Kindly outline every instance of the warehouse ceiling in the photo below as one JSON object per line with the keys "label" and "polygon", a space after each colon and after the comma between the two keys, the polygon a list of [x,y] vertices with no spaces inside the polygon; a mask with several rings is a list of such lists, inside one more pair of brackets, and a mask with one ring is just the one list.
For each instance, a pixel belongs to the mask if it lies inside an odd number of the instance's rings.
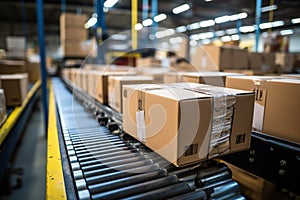
{"label": "warehouse ceiling", "polygon": [[[208,2],[204,0],[194,0],[190,1],[176,0],[158,0],[158,13],[166,13],[167,19],[158,23],[159,27],[170,28],[175,28],[182,25],[186,25],[204,20],[213,19],[220,16],[229,15],[245,12],[249,15],[247,18],[242,20],[242,26],[255,24],[255,10],[256,0],[213,0]],[[22,10],[22,0],[0,0],[0,23],[7,24],[1,31],[0,35],[3,35],[4,30],[7,34],[14,35],[22,35],[25,29],[29,36],[36,37],[36,4],[35,0],[23,0],[25,9]],[[113,8],[106,13],[106,22],[109,33],[119,32],[130,29],[131,23],[131,0],[119,0]],[[61,12],[61,0],[44,0],[45,31],[46,35],[59,35],[59,16]],[[290,19],[300,17],[300,1],[290,0],[275,0],[275,3],[278,7],[274,12],[274,21],[279,20],[285,20],[285,26],[292,26]],[[67,12],[82,12],[90,17],[94,11],[93,4],[93,0],[67,0]],[[209,28],[201,28],[201,30],[192,30],[187,32],[188,35],[195,33],[203,32],[208,30],[211,31],[223,30],[236,27],[236,22],[221,23]],[[172,8],[187,2],[191,6],[190,10],[176,15],[172,13]],[[142,22],[142,0],[138,0],[139,16],[139,22]],[[262,22],[267,22],[269,18],[269,11],[262,14]],[[263,0],[262,7],[270,5],[270,0]],[[151,17],[151,0],[149,0],[149,17]],[[26,29],[22,25],[22,21],[26,23]]]}

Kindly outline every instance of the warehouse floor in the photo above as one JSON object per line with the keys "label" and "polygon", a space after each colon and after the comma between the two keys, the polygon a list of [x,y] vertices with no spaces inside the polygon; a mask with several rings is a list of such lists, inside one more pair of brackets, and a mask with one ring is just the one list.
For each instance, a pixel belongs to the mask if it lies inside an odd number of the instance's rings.
{"label": "warehouse floor", "polygon": [[[13,168],[23,168],[25,173],[21,176],[22,180],[22,186],[13,190],[12,194],[9,196],[4,196],[3,200],[28,199],[45,199],[45,194],[46,160],[46,150],[47,144],[44,125],[43,118],[43,112],[39,103],[36,106],[36,107],[30,117],[21,142],[17,151]],[[17,175],[13,175],[11,179],[12,186],[16,184]]]}

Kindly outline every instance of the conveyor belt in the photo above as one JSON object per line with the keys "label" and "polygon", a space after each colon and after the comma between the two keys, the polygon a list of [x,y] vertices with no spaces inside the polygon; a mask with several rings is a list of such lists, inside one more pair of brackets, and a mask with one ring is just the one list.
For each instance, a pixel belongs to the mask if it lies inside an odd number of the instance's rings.
{"label": "conveyor belt", "polygon": [[184,199],[245,199],[240,194],[240,190],[238,184],[231,179],[231,173],[225,164],[210,161],[187,167],[181,168],[177,168],[142,144],[120,131],[110,132],[105,123],[100,126],[94,115],[83,106],[84,99],[81,94],[81,100],[75,99],[71,93],[59,79],[54,78],[53,83],[62,135],[65,150],[66,150],[73,181],[78,199]]}

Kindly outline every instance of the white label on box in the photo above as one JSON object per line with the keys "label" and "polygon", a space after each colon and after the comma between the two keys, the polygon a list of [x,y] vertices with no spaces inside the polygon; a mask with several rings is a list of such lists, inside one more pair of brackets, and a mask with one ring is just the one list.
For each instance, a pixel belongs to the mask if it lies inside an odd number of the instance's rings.
{"label": "white label on box", "polygon": [[137,131],[137,135],[139,140],[143,142],[147,141],[146,140],[145,122],[144,115],[144,111],[137,111],[136,113],[136,117]]}
{"label": "white label on box", "polygon": [[262,131],[263,122],[264,112],[264,106],[261,105],[255,102],[254,108],[254,112],[253,121],[252,127],[259,131]]}

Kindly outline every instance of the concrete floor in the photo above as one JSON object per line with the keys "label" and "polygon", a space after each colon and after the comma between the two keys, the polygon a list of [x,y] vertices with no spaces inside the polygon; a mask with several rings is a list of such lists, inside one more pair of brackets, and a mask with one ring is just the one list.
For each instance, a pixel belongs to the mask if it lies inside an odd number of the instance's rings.
{"label": "concrete floor", "polygon": [[[6,200],[14,200],[18,199],[31,200],[40,200],[45,199],[45,192],[46,170],[46,147],[47,143],[45,133],[43,114],[42,109],[37,105],[30,117],[24,133],[23,138],[21,142],[17,151],[14,164],[14,168],[24,168],[24,173],[22,177],[22,184],[21,188],[14,189],[12,194],[9,196],[4,196],[3,199]],[[11,181],[12,184],[16,183],[16,176],[12,176]]]}

